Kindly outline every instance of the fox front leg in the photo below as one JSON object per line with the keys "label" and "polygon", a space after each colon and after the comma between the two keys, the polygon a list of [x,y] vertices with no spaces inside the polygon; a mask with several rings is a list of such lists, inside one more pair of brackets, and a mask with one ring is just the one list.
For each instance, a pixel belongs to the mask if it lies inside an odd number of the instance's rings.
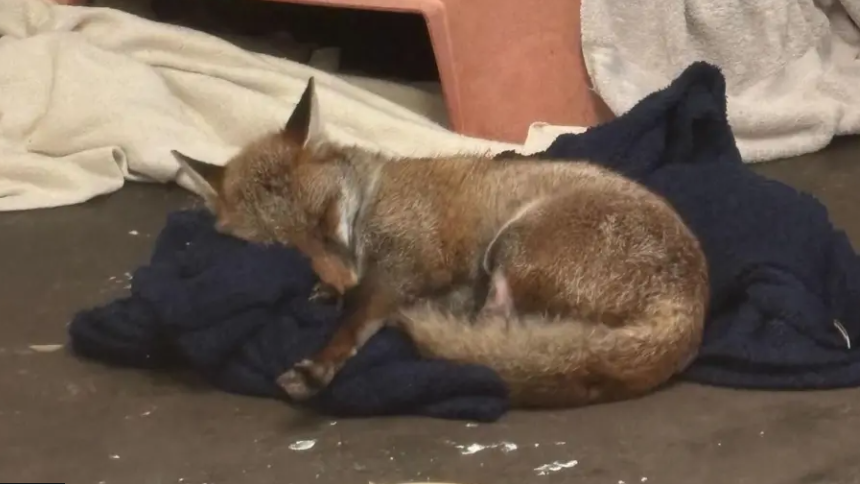
{"label": "fox front leg", "polygon": [[278,383],[293,400],[298,401],[307,400],[326,388],[350,358],[356,354],[364,344],[384,326],[385,321],[398,306],[400,300],[396,292],[390,286],[383,284],[375,277],[366,277],[357,287],[348,292],[345,300],[346,316],[328,343],[316,354],[310,358],[301,361],[278,378]]}

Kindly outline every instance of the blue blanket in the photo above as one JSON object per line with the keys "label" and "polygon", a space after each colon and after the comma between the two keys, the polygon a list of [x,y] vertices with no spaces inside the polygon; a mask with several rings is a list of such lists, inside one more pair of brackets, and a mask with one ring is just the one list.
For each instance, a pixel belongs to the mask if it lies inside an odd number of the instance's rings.
{"label": "blue blanket", "polygon": [[[686,374],[687,379],[724,386],[754,388],[826,388],[860,384],[860,355],[847,348],[860,332],[860,265],[845,236],[830,225],[825,208],[808,195],[755,174],[742,164],[725,116],[724,79],[716,68],[699,62],[690,66],[669,87],[644,99],[627,114],[580,135],[562,135],[542,156],[553,158],[589,158],[640,181],[668,199],[701,239],[710,264],[713,298],[701,355]],[[287,399],[274,380],[279,374],[320,347],[333,330],[338,316],[336,309],[306,301],[315,281],[306,259],[290,249],[250,245],[215,233],[210,216],[197,210],[173,213],[158,239],[150,263],[135,272],[130,297],[77,314],[69,329],[73,349],[79,354],[114,364],[148,368],[188,365],[213,385],[230,392]],[[389,328],[372,339],[325,391],[306,404],[318,411],[337,416],[360,416],[406,414],[491,421],[503,415],[508,406],[505,388],[496,375],[486,368],[420,359],[408,339]]]}

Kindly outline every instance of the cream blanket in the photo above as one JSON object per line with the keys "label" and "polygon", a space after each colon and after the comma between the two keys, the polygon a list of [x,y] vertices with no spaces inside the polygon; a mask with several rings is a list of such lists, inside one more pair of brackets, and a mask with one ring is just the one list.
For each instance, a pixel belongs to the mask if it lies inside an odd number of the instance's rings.
{"label": "cream blanket", "polygon": [[727,80],[729,118],[740,150],[746,161],[763,161],[815,151],[827,145],[836,134],[860,133],[860,32],[860,0],[684,0],[672,1],[582,0],[582,45],[587,67],[595,88],[615,113],[623,113],[652,91],[664,87],[694,60],[704,60],[721,67]]}
{"label": "cream blanket", "polygon": [[360,145],[398,155],[425,155],[520,148],[516,146],[458,136],[420,115],[326,73],[288,60],[248,52],[208,34],[154,22],[111,9],[57,6],[46,0],[0,0],[0,210],[6,211],[74,204],[120,189],[126,180],[178,183],[191,190],[191,184],[169,152],[176,149],[196,158],[223,164],[246,141],[285,122],[310,76],[316,76],[322,116],[329,135],[341,142]]}

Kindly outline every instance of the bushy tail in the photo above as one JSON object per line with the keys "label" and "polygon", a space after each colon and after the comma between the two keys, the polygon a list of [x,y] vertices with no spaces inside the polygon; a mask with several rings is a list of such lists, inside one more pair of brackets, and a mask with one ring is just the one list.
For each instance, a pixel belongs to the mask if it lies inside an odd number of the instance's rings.
{"label": "bushy tail", "polygon": [[495,370],[508,385],[513,405],[521,407],[569,407],[636,397],[649,392],[664,383],[690,363],[695,356],[701,340],[703,314],[693,308],[670,302],[659,302],[639,319],[616,328],[573,320],[532,317],[516,320],[508,320],[502,317],[489,317],[474,323],[441,311],[432,305],[418,306],[405,310],[401,319],[402,328],[411,336],[423,355],[465,363],[482,364]]}

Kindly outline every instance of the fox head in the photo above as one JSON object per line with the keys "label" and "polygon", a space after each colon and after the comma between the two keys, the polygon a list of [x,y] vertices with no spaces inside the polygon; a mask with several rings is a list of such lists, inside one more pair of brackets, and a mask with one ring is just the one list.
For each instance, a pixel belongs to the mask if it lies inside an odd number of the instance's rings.
{"label": "fox head", "polygon": [[294,247],[310,258],[315,271],[322,281],[342,292],[356,283],[357,278],[351,256],[350,239],[343,189],[345,161],[338,151],[323,142],[314,82],[311,78],[287,123],[280,129],[250,143],[222,167],[196,160],[176,151],[172,153],[203,195],[207,206],[216,215],[216,226],[219,231],[248,241],[260,243],[277,243]]}

